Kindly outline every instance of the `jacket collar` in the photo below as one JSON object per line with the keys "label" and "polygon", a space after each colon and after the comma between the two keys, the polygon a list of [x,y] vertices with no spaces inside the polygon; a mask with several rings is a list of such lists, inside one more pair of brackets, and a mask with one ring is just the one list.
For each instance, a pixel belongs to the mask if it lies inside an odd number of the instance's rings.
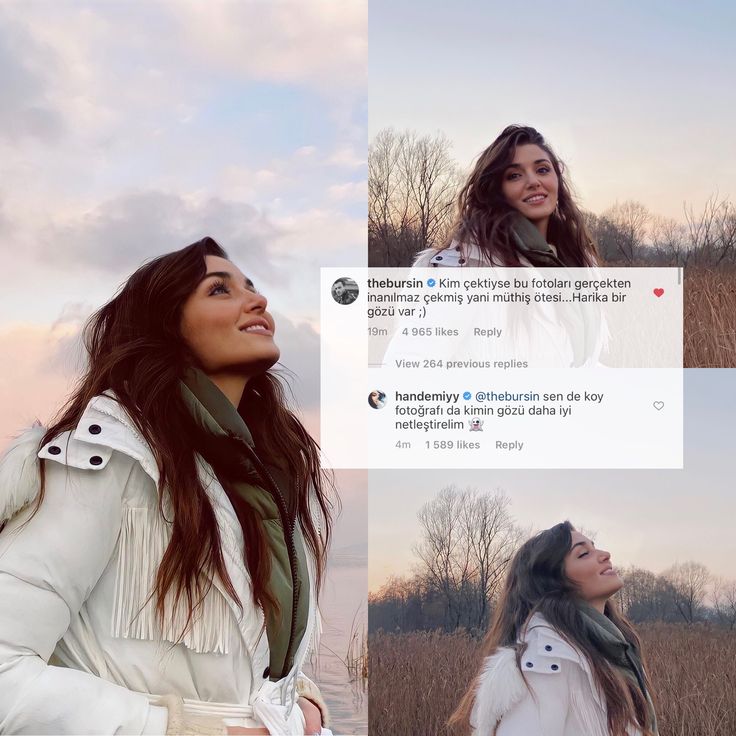
{"label": "jacket collar", "polygon": [[138,461],[143,469],[158,486],[160,475],[157,462],[150,447],[140,434],[131,417],[119,402],[113,391],[106,391],[89,402],[77,426],[72,433],[72,438],[81,442],[118,451],[131,457]]}

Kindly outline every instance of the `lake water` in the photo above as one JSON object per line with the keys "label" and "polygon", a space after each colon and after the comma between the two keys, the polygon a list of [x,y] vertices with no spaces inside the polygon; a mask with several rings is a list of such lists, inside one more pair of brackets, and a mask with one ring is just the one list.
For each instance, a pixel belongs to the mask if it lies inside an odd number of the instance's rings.
{"label": "lake water", "polygon": [[323,626],[319,655],[305,668],[306,674],[318,684],[331,712],[333,733],[345,736],[367,735],[368,707],[367,682],[358,671],[358,679],[351,675],[344,661],[350,646],[351,633],[356,634],[359,642],[364,641],[367,623],[367,565],[364,557],[338,554],[332,554],[321,598]]}

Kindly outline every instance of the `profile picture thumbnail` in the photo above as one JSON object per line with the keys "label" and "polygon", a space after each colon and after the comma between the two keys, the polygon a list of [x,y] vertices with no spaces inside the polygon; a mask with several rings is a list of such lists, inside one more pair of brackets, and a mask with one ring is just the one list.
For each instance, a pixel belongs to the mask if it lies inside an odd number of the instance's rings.
{"label": "profile picture thumbnail", "polygon": [[386,394],[379,390],[374,390],[370,392],[368,398],[368,402],[371,407],[375,409],[381,409],[385,407],[386,401]]}
{"label": "profile picture thumbnail", "polygon": [[358,284],[352,278],[346,277],[339,277],[333,284],[331,288],[331,293],[334,300],[339,304],[347,305],[352,303],[357,299],[359,292]]}

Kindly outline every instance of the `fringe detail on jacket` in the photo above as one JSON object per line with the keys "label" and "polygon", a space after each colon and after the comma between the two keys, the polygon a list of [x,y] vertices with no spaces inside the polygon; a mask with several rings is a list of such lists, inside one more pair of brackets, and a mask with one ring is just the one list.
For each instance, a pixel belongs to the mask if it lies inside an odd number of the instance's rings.
{"label": "fringe detail on jacket", "polygon": [[193,612],[189,627],[185,631],[187,616],[186,597],[180,599],[172,620],[171,613],[173,594],[167,596],[163,631],[156,616],[156,596],[151,594],[154,589],[157,572],[170,538],[170,532],[158,509],[124,507],[121,527],[115,596],[113,610],[112,636],[154,641],[162,639],[172,643],[180,642],[195,652],[226,654],[232,631],[233,617],[227,600],[214,586],[210,587],[201,603]]}
{"label": "fringe detail on jacket", "polygon": [[581,691],[581,688],[573,687],[570,692],[570,706],[572,711],[576,714],[583,732],[592,736],[609,736],[608,728],[602,724],[601,718],[606,719],[607,715],[602,715],[600,710],[595,704],[590,693]]}

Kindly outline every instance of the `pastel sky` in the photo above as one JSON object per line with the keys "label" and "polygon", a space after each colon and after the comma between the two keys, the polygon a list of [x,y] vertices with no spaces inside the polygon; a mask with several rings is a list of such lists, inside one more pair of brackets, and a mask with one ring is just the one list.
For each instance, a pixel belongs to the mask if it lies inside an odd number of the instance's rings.
{"label": "pastel sky", "polygon": [[[367,4],[361,1],[243,2],[180,0],[173,2],[80,2],[69,0],[35,0],[0,4],[0,157],[3,175],[0,181],[0,355],[0,444],[37,417],[46,422],[67,393],[80,367],[80,329],[83,323],[144,260],[211,235],[268,298],[275,317],[283,364],[295,372],[295,393],[310,431],[318,432],[319,352],[319,266],[364,265],[366,248]],[[358,474],[344,474],[346,544],[353,544],[358,531],[365,537],[365,484]]]}
{"label": "pastel sky", "polygon": [[736,66],[732,32],[736,25],[736,5],[728,0],[705,0],[699,3],[674,3],[663,0],[593,3],[580,0],[509,2],[470,0],[450,4],[441,0],[371,0],[369,35],[370,138],[381,128],[412,129],[426,135],[443,131],[452,141],[454,157],[464,169],[510,123],[528,124],[540,130],[566,164],[582,205],[596,213],[627,199],[636,199],[658,214],[683,219],[683,200],[700,208],[711,193],[736,198],[736,176],[732,140],[736,119],[736,99],[732,92]]}
{"label": "pastel sky", "polygon": [[733,466],[733,439],[736,434],[736,370],[690,369],[685,371],[685,470],[637,470],[431,471],[374,471],[369,474],[369,588],[376,591],[389,575],[406,574],[414,564],[412,548],[420,536],[416,515],[421,506],[447,485],[503,492],[509,497],[511,514],[523,528],[544,529],[566,519],[595,536],[596,545],[611,552],[614,565],[620,566],[636,565],[658,573],[677,562],[694,560],[705,564],[714,574],[736,579],[736,536],[732,533],[736,509]]}

